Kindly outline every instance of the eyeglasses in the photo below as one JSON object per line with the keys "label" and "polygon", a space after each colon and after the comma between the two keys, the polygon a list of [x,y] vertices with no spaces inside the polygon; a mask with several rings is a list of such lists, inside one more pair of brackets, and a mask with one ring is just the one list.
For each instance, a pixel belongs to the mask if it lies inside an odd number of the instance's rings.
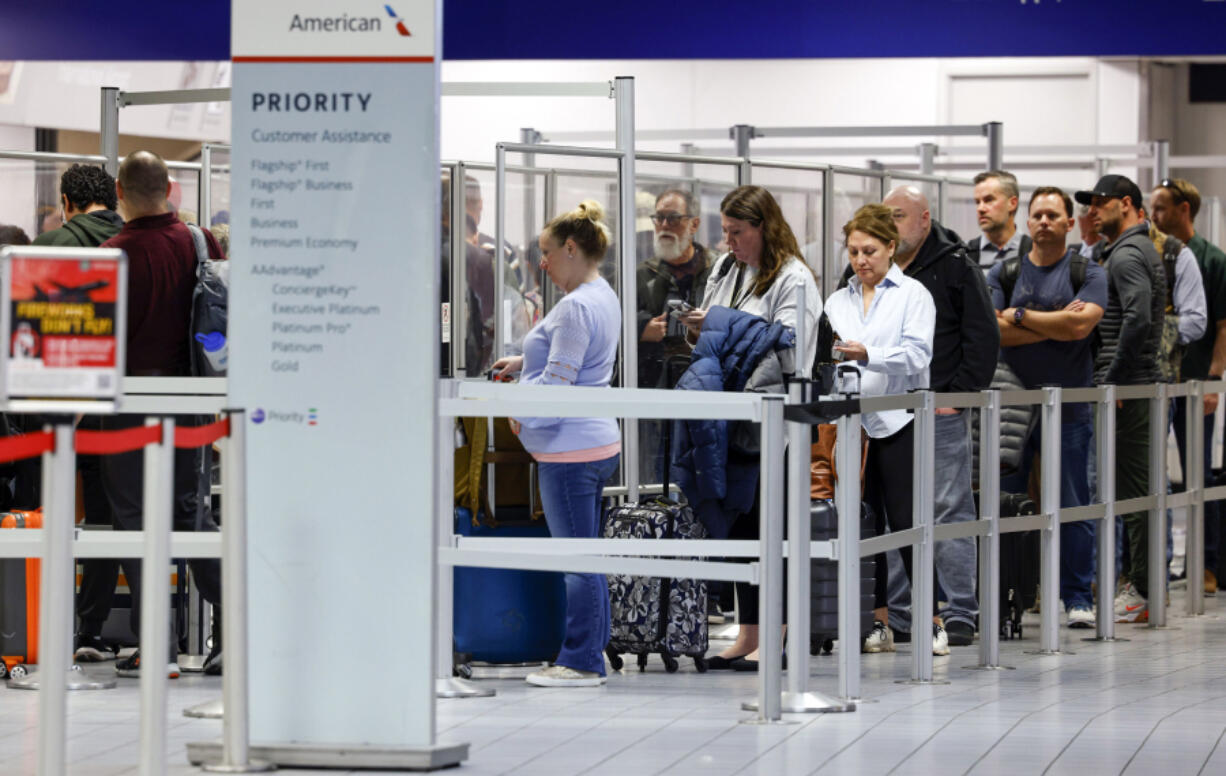
{"label": "eyeglasses", "polygon": [[655,213],[650,216],[653,223],[659,226],[667,225],[671,227],[676,226],[687,219],[693,218],[693,216],[673,213]]}
{"label": "eyeglasses", "polygon": [[1159,183],[1159,187],[1167,189],[1171,193],[1177,204],[1183,203],[1188,201],[1186,196],[1178,182],[1172,179],[1164,179]]}

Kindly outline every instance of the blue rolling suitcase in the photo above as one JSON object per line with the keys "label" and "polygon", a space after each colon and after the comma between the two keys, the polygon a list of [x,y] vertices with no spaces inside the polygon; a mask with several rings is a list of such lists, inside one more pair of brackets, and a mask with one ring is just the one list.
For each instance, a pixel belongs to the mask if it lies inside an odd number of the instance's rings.
{"label": "blue rolling suitcase", "polygon": [[[520,663],[550,661],[557,655],[565,635],[566,596],[562,573],[498,569],[456,567],[454,571],[454,648],[457,653],[470,655],[473,660],[491,663]],[[531,520],[528,508],[500,507],[498,524],[474,526],[471,513],[465,508],[456,508],[456,534],[468,537],[548,537],[549,531],[543,519]]]}

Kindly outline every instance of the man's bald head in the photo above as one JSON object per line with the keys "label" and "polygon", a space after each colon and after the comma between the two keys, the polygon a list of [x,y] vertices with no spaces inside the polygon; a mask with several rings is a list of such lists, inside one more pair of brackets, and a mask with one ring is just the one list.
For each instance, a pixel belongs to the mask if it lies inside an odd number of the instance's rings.
{"label": "man's bald head", "polygon": [[133,218],[164,213],[168,210],[167,201],[170,183],[168,169],[163,159],[155,153],[148,151],[137,151],[127,156],[119,168],[117,179],[117,191],[129,220]]}
{"label": "man's bald head", "polygon": [[927,238],[931,228],[930,206],[927,197],[914,185],[900,185],[891,190],[883,200],[883,204],[891,208],[900,236],[900,243],[896,255],[896,261],[904,266],[911,260]]}

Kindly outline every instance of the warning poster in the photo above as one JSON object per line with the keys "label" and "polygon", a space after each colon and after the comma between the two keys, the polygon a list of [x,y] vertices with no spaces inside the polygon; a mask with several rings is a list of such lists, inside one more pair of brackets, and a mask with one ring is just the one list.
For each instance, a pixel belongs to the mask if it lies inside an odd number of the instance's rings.
{"label": "warning poster", "polygon": [[112,398],[117,394],[123,361],[122,325],[120,321],[126,257],[119,250],[62,250],[56,255],[34,255],[33,248],[6,251],[4,278],[5,393],[11,398]]}

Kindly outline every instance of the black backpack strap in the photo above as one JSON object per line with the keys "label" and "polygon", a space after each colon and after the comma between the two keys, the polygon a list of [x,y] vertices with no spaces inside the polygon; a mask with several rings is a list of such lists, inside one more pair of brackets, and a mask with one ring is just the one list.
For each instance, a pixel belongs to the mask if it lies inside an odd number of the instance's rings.
{"label": "black backpack strap", "polygon": [[1070,258],[1069,271],[1070,280],[1074,296],[1079,293],[1085,282],[1089,260],[1077,252]]}
{"label": "black backpack strap", "polygon": [[1018,251],[1018,256],[1025,256],[1029,254],[1033,246],[1033,242],[1030,236],[1023,234],[1020,239]]}
{"label": "black backpack strap", "polygon": [[716,281],[722,280],[735,265],[735,256],[730,252],[728,252],[720,263],[716,273]]}
{"label": "black backpack strap", "polygon": [[1010,305],[1012,300],[1013,290],[1020,275],[1021,263],[1021,258],[1019,256],[1005,260],[1002,264],[1000,272],[998,277],[1003,295],[1003,300],[1006,307]]}
{"label": "black backpack strap", "polygon": [[1162,260],[1166,282],[1166,302],[1168,307],[1173,308],[1173,297],[1176,278],[1176,272],[1178,256],[1184,246],[1180,239],[1168,235],[1164,242]]}

